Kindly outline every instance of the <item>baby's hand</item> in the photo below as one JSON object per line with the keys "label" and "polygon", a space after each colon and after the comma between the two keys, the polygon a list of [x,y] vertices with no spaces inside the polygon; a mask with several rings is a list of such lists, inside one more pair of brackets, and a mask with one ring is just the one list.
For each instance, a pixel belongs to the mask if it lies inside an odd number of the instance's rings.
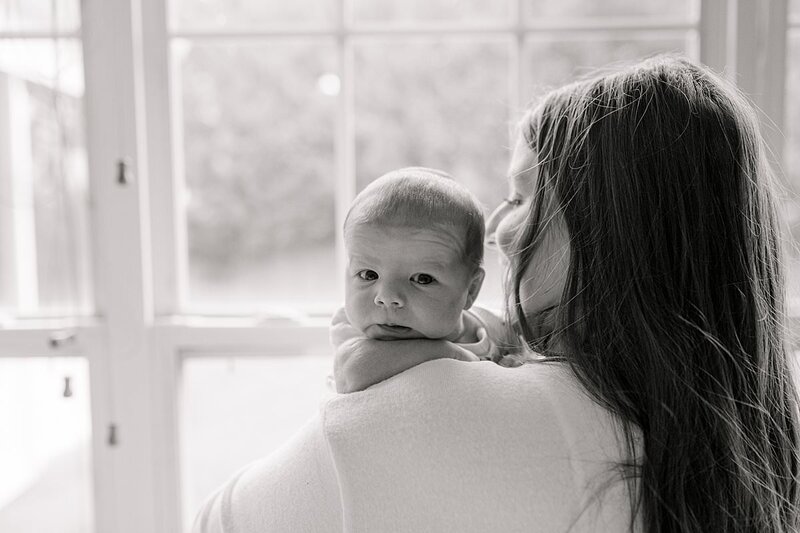
{"label": "baby's hand", "polygon": [[337,393],[346,393],[360,391],[422,363],[435,359],[448,358],[464,361],[479,361],[477,356],[453,343],[444,340],[414,339],[385,341],[360,337],[343,342],[336,350],[334,365],[334,375]]}
{"label": "baby's hand", "polygon": [[513,368],[518,367],[523,365],[525,363],[520,358],[515,356],[516,355],[507,354],[495,361],[497,365],[508,368]]}

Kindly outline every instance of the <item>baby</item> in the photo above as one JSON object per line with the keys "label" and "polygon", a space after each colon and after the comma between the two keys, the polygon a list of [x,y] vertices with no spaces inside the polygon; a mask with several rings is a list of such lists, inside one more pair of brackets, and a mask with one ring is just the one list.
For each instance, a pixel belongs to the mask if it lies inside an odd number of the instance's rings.
{"label": "baby", "polygon": [[472,307],[484,280],[483,259],[484,220],[480,205],[472,194],[442,171],[413,167],[393,171],[374,181],[356,197],[344,222],[344,239],[347,256],[345,306],[333,316],[330,339],[337,350],[337,359],[359,357],[357,383],[345,383],[337,371],[336,389],[340,392],[358,390],[432,358],[430,350],[440,350],[441,356],[465,360],[497,360],[503,355],[497,341],[507,337],[503,323],[490,312]]}

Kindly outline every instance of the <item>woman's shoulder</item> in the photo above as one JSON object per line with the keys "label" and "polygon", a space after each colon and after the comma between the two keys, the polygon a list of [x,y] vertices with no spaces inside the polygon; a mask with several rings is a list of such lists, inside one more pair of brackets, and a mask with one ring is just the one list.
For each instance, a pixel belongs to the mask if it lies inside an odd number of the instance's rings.
{"label": "woman's shoulder", "polygon": [[543,531],[627,531],[627,494],[623,485],[610,483],[615,454],[603,451],[609,440],[604,411],[590,401],[564,365],[538,364],[509,369],[489,363],[463,363],[444,359],[424,364],[362,392],[338,396],[322,405],[321,416],[313,418],[289,443],[269,457],[247,467],[204,505],[193,530],[204,533],[264,531],[389,531],[408,532],[431,531]]}
{"label": "woman's shoulder", "polygon": [[[502,531],[526,530],[535,516],[544,530],[567,530],[589,505],[587,495],[599,476],[606,478],[619,458],[614,418],[588,398],[565,365],[545,363],[506,369],[490,362],[467,363],[450,360],[436,360],[416,367],[361,392],[336,397],[323,407],[323,427],[342,489],[343,509],[353,519],[379,529],[394,520],[404,523],[398,530],[433,530],[431,522],[451,530],[456,523],[470,531],[497,529],[498,523],[481,523],[503,515]],[[388,498],[393,501],[389,515],[381,501]]]}
{"label": "woman's shoulder", "polygon": [[350,421],[357,418],[359,425],[375,425],[378,430],[389,430],[388,421],[395,421],[397,427],[408,425],[410,429],[430,425],[430,430],[444,432],[452,424],[492,430],[498,436],[516,431],[523,440],[535,439],[537,446],[567,447],[574,451],[594,450],[612,456],[618,455],[621,427],[616,417],[590,397],[567,364],[554,362],[536,362],[513,368],[505,368],[490,362],[463,362],[447,359],[439,359],[419,365],[361,392],[337,396],[326,404],[322,410],[327,429],[331,432],[350,431]]}
{"label": "woman's shoulder", "polygon": [[513,368],[502,367],[491,362],[464,362],[447,359],[438,359],[417,366],[360,392],[335,397],[322,409],[334,417],[358,411],[360,415],[402,405],[406,413],[415,408],[423,410],[445,409],[457,411],[498,411],[506,416],[518,415],[524,418],[557,418],[566,421],[600,417],[605,419],[607,411],[592,400],[566,363],[548,362],[536,362]]}

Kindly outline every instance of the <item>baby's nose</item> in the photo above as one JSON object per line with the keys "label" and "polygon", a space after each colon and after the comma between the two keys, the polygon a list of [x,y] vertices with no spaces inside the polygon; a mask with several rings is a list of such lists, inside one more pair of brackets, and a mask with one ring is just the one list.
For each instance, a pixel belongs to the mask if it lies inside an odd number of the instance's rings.
{"label": "baby's nose", "polygon": [[377,293],[374,301],[376,305],[394,308],[400,308],[404,307],[404,300],[401,295],[400,292],[391,286],[383,286]]}

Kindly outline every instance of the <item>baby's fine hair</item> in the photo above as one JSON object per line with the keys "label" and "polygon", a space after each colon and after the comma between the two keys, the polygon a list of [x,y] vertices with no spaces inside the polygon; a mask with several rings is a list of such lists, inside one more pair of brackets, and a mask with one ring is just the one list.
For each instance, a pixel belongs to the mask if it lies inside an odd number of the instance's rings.
{"label": "baby's fine hair", "polygon": [[422,167],[406,167],[386,173],[367,186],[355,199],[349,210],[344,223],[344,234],[355,224],[383,225],[425,229],[434,229],[438,226],[449,226],[458,228],[464,233],[461,245],[463,261],[475,270],[481,266],[483,258],[483,244],[485,229],[484,218],[480,203],[472,193],[443,171]]}

